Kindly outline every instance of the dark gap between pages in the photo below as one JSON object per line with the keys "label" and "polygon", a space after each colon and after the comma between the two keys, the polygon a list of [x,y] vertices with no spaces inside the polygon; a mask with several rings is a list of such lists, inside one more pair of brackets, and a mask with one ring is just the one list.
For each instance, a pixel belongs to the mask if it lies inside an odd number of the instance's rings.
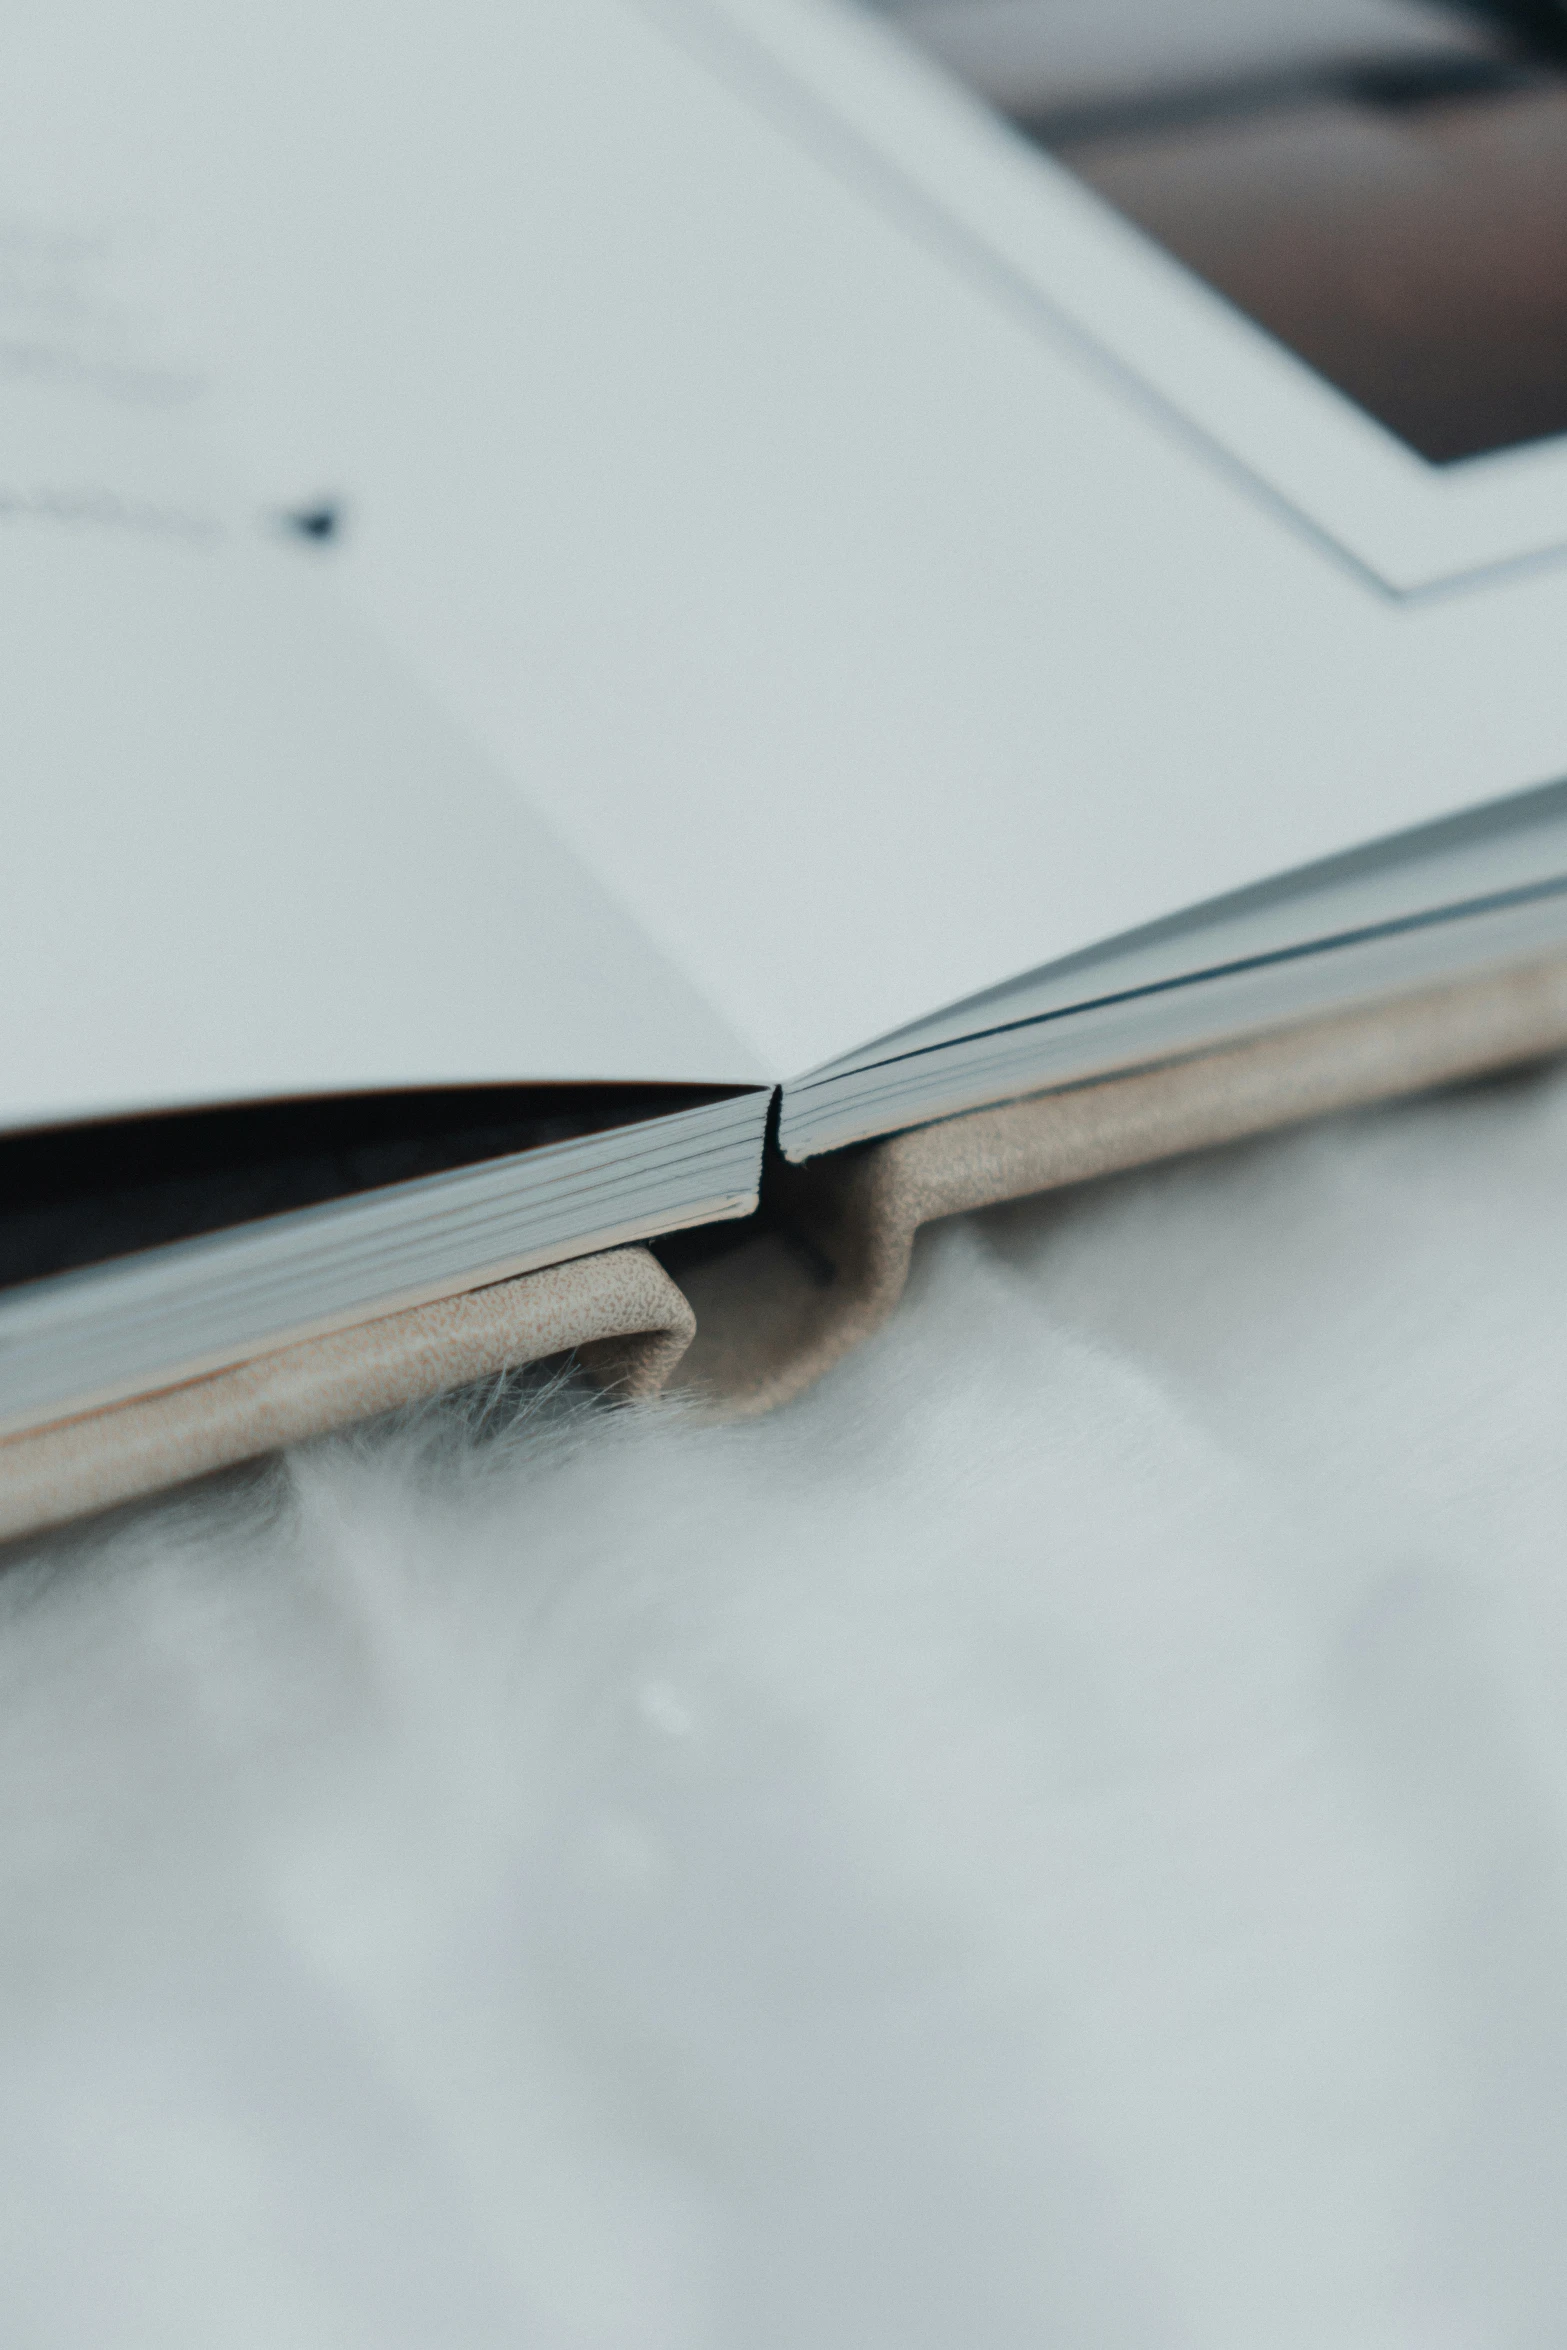
{"label": "dark gap between pages", "polygon": [[[678,1283],[683,1275],[735,1257],[756,1243],[782,1242],[814,1287],[830,1287],[837,1269],[814,1238],[803,1232],[788,1202],[792,1170],[779,1143],[784,1089],[774,1087],[766,1121],[757,1207],[748,1216],[711,1222],[662,1235],[650,1243],[653,1255]],[[828,1156],[842,1164],[872,1145],[854,1145]]]}
{"label": "dark gap between pages", "polygon": [[107,1119],[0,1136],[0,1289],[146,1249],[702,1106],[729,1097],[734,1088],[556,1085],[414,1089],[262,1102]]}

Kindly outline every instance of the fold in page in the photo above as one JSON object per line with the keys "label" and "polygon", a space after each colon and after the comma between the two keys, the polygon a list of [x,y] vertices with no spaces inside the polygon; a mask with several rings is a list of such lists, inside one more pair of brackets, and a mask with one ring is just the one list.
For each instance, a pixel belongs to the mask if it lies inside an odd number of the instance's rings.
{"label": "fold in page", "polygon": [[[1107,206],[860,20],[808,0],[526,0],[386,18],[354,0],[285,0],[265,14],[155,0],[135,15],[65,0],[46,22],[6,31],[5,121],[36,166],[170,223],[217,401],[259,502],[341,497],[345,530],[317,554],[567,842],[778,1075],[805,1072],[903,1024],[1210,897],[1567,770],[1567,710],[1555,683],[1567,603],[1562,571],[1545,567],[1415,604],[1400,601],[1288,512],[1216,429],[1201,432],[1051,300],[1047,262],[1081,221],[1120,247],[1137,241]],[[1139,244],[1138,301],[1196,333],[1217,299],[1170,258]],[[1029,276],[965,200],[980,164],[1036,221]],[[50,148],[18,116],[23,90],[49,95]],[[1313,414],[1337,414],[1341,396],[1300,373]],[[923,126],[919,150],[889,147],[893,123]]]}
{"label": "fold in page", "polygon": [[0,986],[8,1012],[0,1084],[0,1429],[36,1428],[567,1258],[748,1209],[755,1196],[769,1094],[758,1057],[523,797],[505,787],[364,622],[290,554],[283,517],[252,510],[206,451],[200,374],[147,297],[146,254],[130,226],[34,216],[0,223],[0,610],[10,822],[0,876]]}
{"label": "fold in page", "polygon": [[[358,617],[192,469],[126,490],[113,445],[31,431],[0,453],[0,602],[9,829],[0,872],[0,985],[7,1007],[0,1127],[155,1108],[375,1088],[541,1081],[746,1084],[766,1075],[758,1056],[521,795],[507,788]],[[61,364],[47,396],[72,427],[96,407],[116,426],[133,395],[72,379]],[[0,426],[37,388],[16,388],[0,365]]]}

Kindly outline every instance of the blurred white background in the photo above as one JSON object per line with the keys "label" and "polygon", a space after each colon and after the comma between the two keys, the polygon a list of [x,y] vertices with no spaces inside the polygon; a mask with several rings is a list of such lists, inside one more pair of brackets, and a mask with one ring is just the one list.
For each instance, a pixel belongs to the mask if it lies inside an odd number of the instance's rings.
{"label": "blurred white background", "polygon": [[1560,2339],[1567,2176],[1567,1582],[1562,1573],[1567,1360],[1567,1079],[1545,1075],[1432,1100],[935,1231],[897,1324],[800,1405],[766,1424],[720,1431],[558,1402],[473,1445],[448,1411],[16,1556],[1,1582],[0,2335],[9,2346],[613,2345],[618,2350],[1125,2345],[1127,2350],[1542,2345]]}

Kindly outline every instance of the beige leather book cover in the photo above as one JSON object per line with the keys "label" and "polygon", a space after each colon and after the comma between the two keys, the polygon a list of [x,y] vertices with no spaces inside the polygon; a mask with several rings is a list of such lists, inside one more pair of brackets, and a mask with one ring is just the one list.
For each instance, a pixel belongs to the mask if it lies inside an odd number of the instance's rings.
{"label": "beige leather book cover", "polygon": [[804,1246],[772,1234],[685,1278],[698,1332],[681,1365],[680,1379],[726,1416],[764,1412],[791,1399],[888,1318],[903,1291],[916,1232],[927,1222],[1554,1054],[1567,1048],[1567,960],[1552,959],[1278,1030],[1179,1062],[983,1109],[771,1175],[773,1199]]}
{"label": "beige leather book cover", "polygon": [[575,1352],[594,1374],[633,1399],[676,1387],[707,1417],[756,1415],[791,1400],[889,1317],[902,1293],[918,1228],[938,1219],[1567,1050],[1567,960],[1555,959],[1273,1032],[1180,1062],[972,1112],[794,1168],[777,1163],[768,1182],[779,1226],[673,1281],[645,1247],[613,1249],[275,1352],[238,1368],[0,1443],[0,1540],[38,1531],[536,1360]]}
{"label": "beige leather book cover", "polygon": [[646,1249],[632,1246],[578,1259],[267,1354],[239,1367],[0,1442],[0,1540],[43,1529],[531,1362],[576,1350],[604,1380],[632,1395],[658,1391],[683,1352],[695,1327],[686,1300]]}

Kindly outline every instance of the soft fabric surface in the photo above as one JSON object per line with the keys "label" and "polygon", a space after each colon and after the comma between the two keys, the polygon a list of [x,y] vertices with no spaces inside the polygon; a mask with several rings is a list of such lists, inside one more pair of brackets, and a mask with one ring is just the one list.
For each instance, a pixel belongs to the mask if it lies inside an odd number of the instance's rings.
{"label": "soft fabric surface", "polygon": [[1567,1339],[1567,1083],[1560,1075],[1471,1090],[936,1231],[896,1325],[799,1405],[756,1427],[698,1429],[674,1407],[612,1413],[567,1390],[434,1413],[16,1555],[1,1583],[0,2338],[8,2346],[615,2346],[615,2350],[996,2349],[1498,2350],[1567,2334],[1567,1586],[1562,1556]]}

